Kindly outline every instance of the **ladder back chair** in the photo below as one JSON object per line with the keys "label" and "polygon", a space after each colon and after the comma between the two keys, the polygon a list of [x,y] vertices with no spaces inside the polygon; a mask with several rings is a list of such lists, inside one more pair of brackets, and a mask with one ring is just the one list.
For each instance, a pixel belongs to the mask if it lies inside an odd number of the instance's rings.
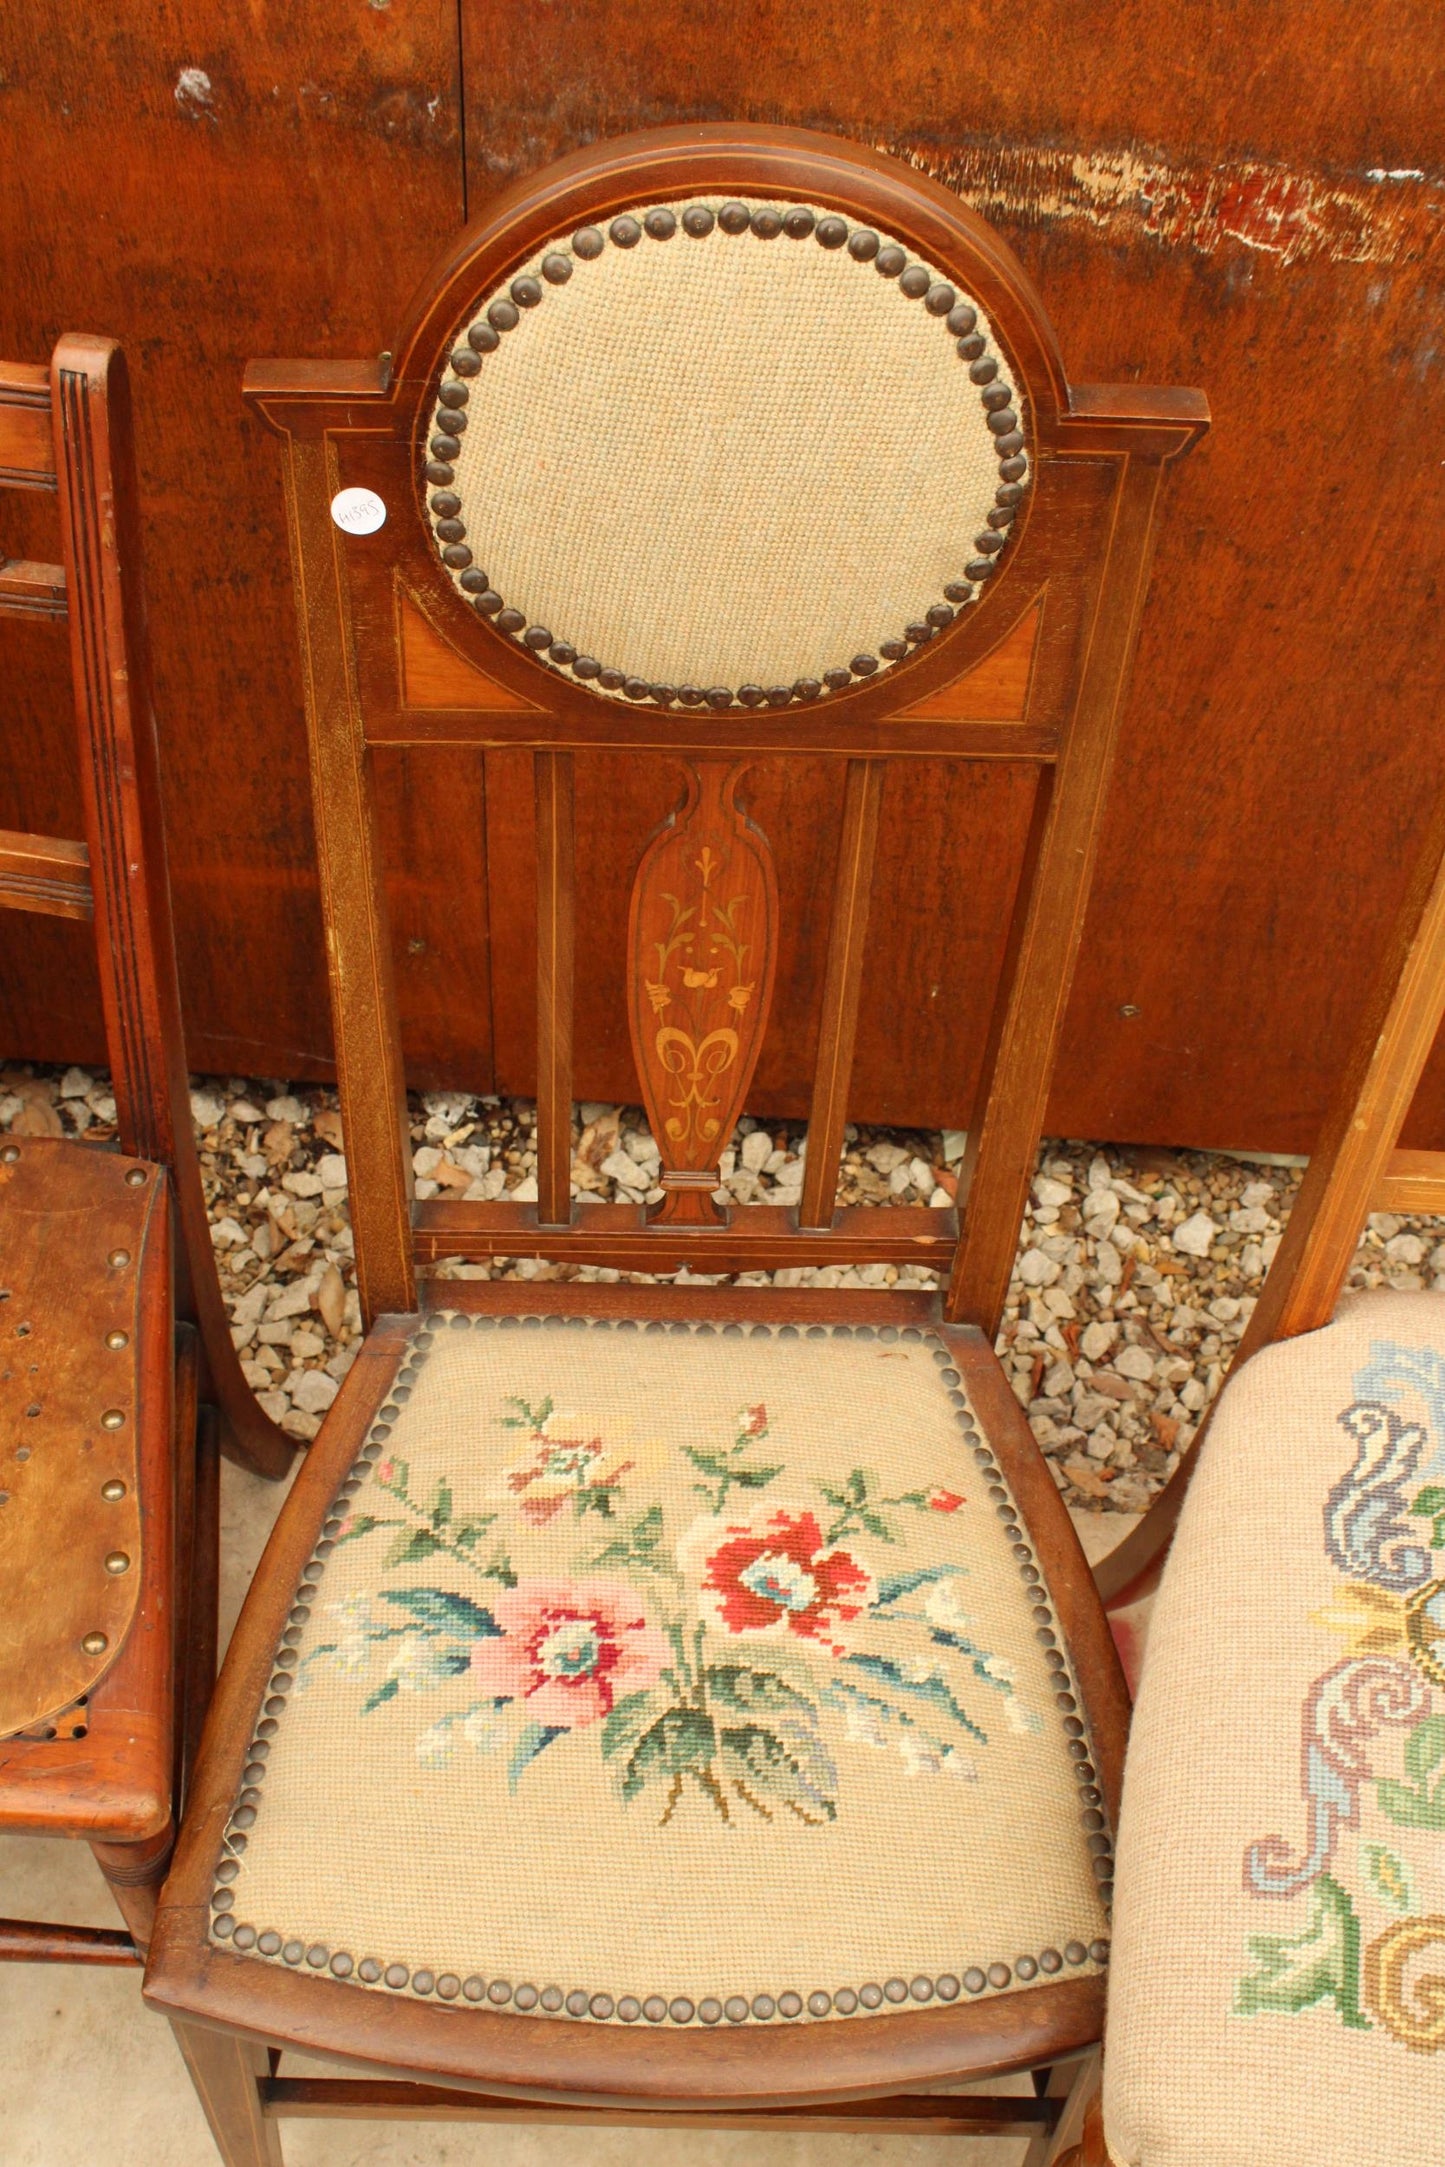
{"label": "ladder back chair", "polygon": [[[1126,1597],[1174,1539],[1153,1611],[1126,1783],[1103,2119],[1084,2157],[1134,2167],[1368,2167],[1435,2167],[1445,2110],[1445,1294],[1382,1290],[1339,1296],[1370,1211],[1445,1214],[1445,1153],[1399,1149],[1399,1138],[1445,1010],[1445,795],[1440,798],[1286,1229],[1208,1432],[1113,1569]],[[1209,1617],[1209,1661],[1200,1663],[1200,1626]]]}
{"label": "ladder back chair", "polygon": [[[146,1988],[174,2020],[227,2162],[278,2162],[277,2117],[310,2112],[707,2118],[735,2127],[1031,2129],[1036,2163],[1061,2139],[1066,2061],[1098,2039],[1108,1947],[1111,1823],[1128,1705],[1104,1618],[1060,1500],[991,1348],[1032,1168],[1148,571],[1163,467],[1207,425],[1198,392],[1068,388],[1044,311],[1007,248],[948,193],[883,157],[807,132],[733,126],[666,130],[588,149],[513,189],[461,237],[380,362],[253,364],[246,395],[282,438],[365,1343],[284,1510],[229,1654]],[[369,769],[378,746],[530,748],[536,771],[538,1112],[536,1203],[414,1202]],[[1034,813],[955,1214],[835,1208],[880,805],[889,765],[925,759],[1018,763],[1034,780]],[[573,935],[589,869],[574,848],[574,802],[620,753],[676,774],[676,812],[632,841],[624,978],[637,1081],[662,1161],[654,1206],[576,1205],[571,1195]],[[836,764],[841,812],[806,1174],[798,1207],[725,1209],[714,1192],[766,1030],[780,941],[777,873],[756,800],[802,757]],[[936,1267],[942,1293],[424,1280],[437,1259],[521,1256],[660,1274],[899,1260]],[[263,2041],[407,2073],[401,2085],[278,2076]],[[919,2086],[1038,2068],[1037,2097],[936,2099]]]}
{"label": "ladder back chair", "polygon": [[238,1370],[218,1289],[190,1123],[148,677],[128,381],[120,348],[106,338],[66,335],[47,366],[0,364],[0,486],[59,493],[62,565],[0,559],[0,615],[69,625],[85,840],[0,831],[0,906],[93,924],[117,1117],[118,1151],[52,1136],[0,1135],[0,1828],[89,1840],[129,1931],[0,1922],[0,1958],[136,1962],[174,1840],[179,1754],[196,1735],[215,1669],[215,1420],[200,1399],[220,1397],[237,1458],[274,1475],[290,1462],[290,1445],[256,1407]]}

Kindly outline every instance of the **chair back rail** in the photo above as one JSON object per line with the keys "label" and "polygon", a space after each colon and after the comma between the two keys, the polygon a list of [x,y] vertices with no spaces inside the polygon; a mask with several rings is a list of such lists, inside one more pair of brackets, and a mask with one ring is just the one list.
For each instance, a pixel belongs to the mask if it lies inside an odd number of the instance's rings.
{"label": "chair back rail", "polygon": [[239,1370],[213,1265],[208,1221],[194,1144],[172,926],[140,563],[138,503],[128,373],[117,342],[90,334],[65,334],[46,368],[0,362],[0,487],[42,488],[59,494],[63,566],[0,563],[0,615],[39,616],[68,624],[85,840],[0,832],[0,907],[92,920],[121,1149],[171,1169],[183,1238],[177,1258],[178,1307],[202,1328],[211,1385],[220,1399],[236,1452],[257,1470],[279,1475],[289,1463],[292,1447],[258,1407]]}
{"label": "chair back rail", "polygon": [[[245,396],[282,439],[337,1049],[363,1314],[414,1308],[418,1266],[519,1254],[662,1273],[908,1260],[946,1275],[945,1316],[995,1330],[1006,1292],[1078,946],[1151,557],[1163,463],[1188,449],[1208,424],[1201,394],[1134,386],[1070,389],[1038,296],[997,236],[944,190],[874,153],[798,131],[732,125],[669,130],[593,147],[512,189],[471,226],[423,287],[393,351],[376,363],[252,363]],[[842,667],[776,684],[690,687],[608,668],[490,588],[472,553],[506,556],[512,474],[480,484],[498,415],[485,403],[536,324],[574,324],[573,379],[587,376],[587,316],[572,304],[628,262],[662,296],[750,230],[781,276],[821,280],[829,262],[871,308],[880,270],[936,317],[940,356],[958,343],[957,383],[983,406],[988,525],[957,554],[977,553],[920,620]],[[535,760],[538,1092],[536,1202],[414,1201],[386,907],[369,778],[372,746],[531,748]],[[876,836],[889,767],[918,760],[1008,760],[1034,774],[1035,806],[987,1045],[960,1051],[960,1100],[979,1071],[956,1211],[835,1206],[865,965],[868,927]],[[661,1160],[653,1205],[576,1205],[570,1192],[577,795],[590,787],[595,752],[665,763],[677,779],[677,810],[635,845],[627,934],[616,964],[643,1102]],[[837,762],[842,772],[823,980],[803,1184],[796,1207],[719,1205],[719,1160],[748,1097],[790,928],[780,920],[774,845],[749,815],[749,770],[789,759]],[[565,458],[544,444],[536,462],[556,479],[513,554],[576,525]],[[692,584],[645,535],[643,552],[685,617],[700,608]],[[748,644],[720,598],[721,648]],[[906,402],[912,361],[886,357]],[[373,524],[345,525],[370,494]],[[730,277],[751,259],[713,258]],[[685,520],[668,545],[686,558]]]}
{"label": "chair back rail", "polygon": [[[1265,1345],[1321,1328],[1330,1321],[1369,1216],[1374,1211],[1445,1213],[1445,1152],[1401,1151],[1397,1144],[1445,1012],[1445,799],[1443,794],[1430,821],[1276,1255],[1227,1374],[1232,1375]],[[1137,1600],[1152,1585],[1163,1565],[1208,1426],[1207,1415],[1188,1453],[1137,1528],[1097,1569],[1101,1593],[1114,1606]]]}

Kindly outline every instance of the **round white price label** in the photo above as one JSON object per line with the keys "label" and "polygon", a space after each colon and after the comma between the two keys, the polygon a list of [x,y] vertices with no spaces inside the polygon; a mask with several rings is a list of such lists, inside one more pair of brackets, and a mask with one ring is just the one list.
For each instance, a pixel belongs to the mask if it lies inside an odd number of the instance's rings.
{"label": "round white price label", "polygon": [[341,490],[332,500],[330,508],[334,523],[348,534],[365,535],[375,532],[385,523],[387,512],[384,501],[374,491],[361,487],[353,487]]}

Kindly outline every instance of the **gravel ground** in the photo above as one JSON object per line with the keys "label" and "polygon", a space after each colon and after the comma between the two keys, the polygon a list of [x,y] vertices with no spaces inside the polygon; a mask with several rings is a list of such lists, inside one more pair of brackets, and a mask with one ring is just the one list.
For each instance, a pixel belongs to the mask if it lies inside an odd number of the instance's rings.
{"label": "gravel ground", "polygon": [[[1246,1323],[1300,1179],[1298,1165],[1190,1151],[1048,1142],[1042,1149],[997,1348],[1061,1489],[1072,1506],[1129,1512],[1144,1509],[1192,1438]],[[233,1078],[197,1078],[191,1095],[217,1262],[245,1374],[265,1407],[290,1435],[311,1439],[354,1356],[360,1332],[341,1129],[334,1089]],[[416,1193],[524,1200],[536,1197],[531,1104],[443,1091],[410,1099]],[[848,1128],[839,1203],[945,1204],[953,1199],[962,1133]],[[103,1073],[15,1064],[0,1069],[0,1127],[18,1134],[114,1136],[115,1106]],[[574,1122],[574,1188],[604,1200],[659,1198],[657,1152],[638,1109],[582,1104]],[[1445,1287],[1445,1221],[1380,1214],[1371,1219],[1350,1276],[1352,1286]],[[744,1119],[721,1168],[733,1201],[797,1202],[802,1179],[803,1127]],[[936,1275],[914,1268],[877,1265],[739,1275],[736,1284],[934,1286]],[[525,1260],[441,1266],[440,1277],[641,1280],[643,1276]]]}

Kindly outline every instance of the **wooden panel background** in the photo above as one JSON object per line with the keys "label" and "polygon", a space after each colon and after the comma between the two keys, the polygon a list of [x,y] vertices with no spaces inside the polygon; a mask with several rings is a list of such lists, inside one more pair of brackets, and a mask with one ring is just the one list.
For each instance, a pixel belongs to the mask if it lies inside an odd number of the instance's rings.
{"label": "wooden panel background", "polygon": [[[329,1044],[274,453],[239,408],[239,368],[251,354],[360,354],[385,341],[422,266],[492,189],[591,137],[688,117],[799,121],[891,148],[955,187],[1010,239],[1046,294],[1073,376],[1202,383],[1216,412],[1212,434],[1175,477],[1050,1124],[1063,1133],[1288,1149],[1307,1145],[1445,760],[1439,607],[1442,219],[1439,18],[1430,0],[1283,0],[1273,9],[1123,0],[1107,26],[1061,0],[824,8],[815,0],[671,0],[642,13],[609,0],[317,0],[307,9],[133,0],[119,29],[36,0],[0,24],[0,151],[8,174],[0,352],[42,354],[59,328],[107,328],[127,341],[136,377],[154,638],[194,1062],[290,1075],[322,1074]],[[382,756],[402,1000],[415,1079],[530,1088],[530,762],[447,752]],[[910,764],[887,780],[855,1102],[871,1118],[964,1119],[1025,806],[1019,779]],[[596,758],[597,799],[579,799],[578,1091],[635,1096],[619,977],[630,857],[676,794],[664,769]],[[759,1110],[802,1112],[811,1062],[841,774],[782,778],[765,763],[744,793],[778,849],[783,925],[774,1029],[752,1094]],[[0,975],[0,1045],[63,1058],[96,1050],[95,996],[67,927],[35,920]],[[67,721],[41,719],[59,664],[0,684],[0,825],[73,828]],[[428,879],[427,832],[476,833],[474,878]],[[1445,1144],[1445,1067],[1434,1062],[1406,1140]],[[0,504],[0,550],[44,558],[44,506],[20,514]],[[6,653],[42,654],[43,630],[18,627]]]}

